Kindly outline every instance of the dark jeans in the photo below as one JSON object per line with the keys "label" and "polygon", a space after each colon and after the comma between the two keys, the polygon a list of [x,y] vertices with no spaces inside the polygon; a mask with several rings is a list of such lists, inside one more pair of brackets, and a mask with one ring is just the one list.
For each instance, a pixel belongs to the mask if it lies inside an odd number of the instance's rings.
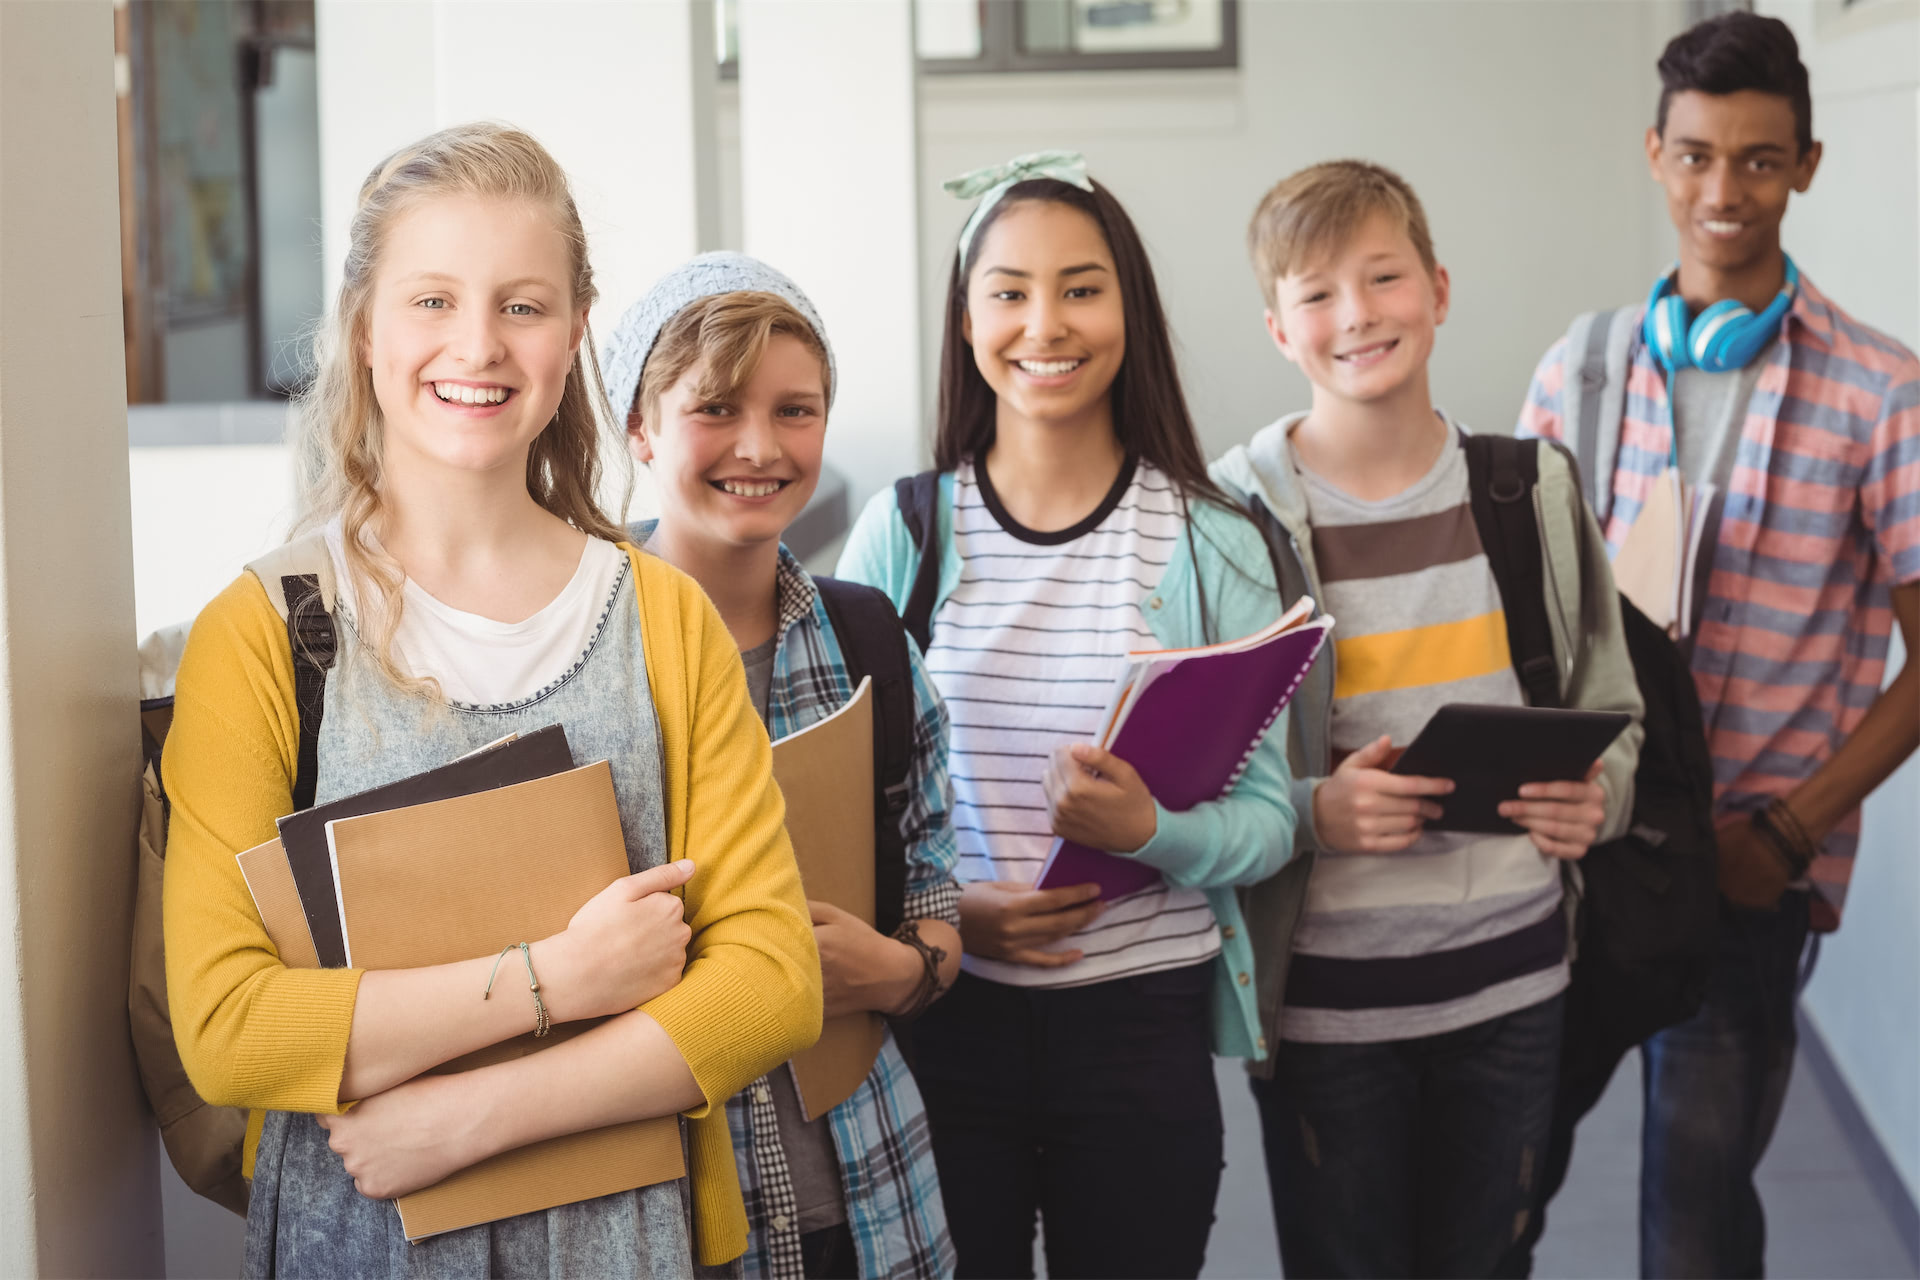
{"label": "dark jeans", "polygon": [[[1808,895],[1789,892],[1775,911],[1753,911],[1721,903],[1718,960],[1703,1007],[1692,1019],[1653,1035],[1641,1048],[1644,1094],[1640,1207],[1640,1266],[1643,1277],[1758,1277],[1764,1274],[1765,1222],[1753,1176],[1781,1112],[1797,1042],[1794,1014],[1803,952],[1808,933]],[[1599,1099],[1629,1046],[1599,1042],[1577,1025],[1570,1025],[1540,1203],[1532,1225],[1503,1264],[1500,1275],[1526,1276],[1545,1221],[1545,1206],[1565,1179],[1577,1124]]]}
{"label": "dark jeans", "polygon": [[961,1277],[1032,1277],[1035,1215],[1043,1219],[1047,1269],[1051,1277],[1194,1277],[1203,1263],[1223,1161],[1222,1121],[1210,1050],[1209,1001],[1212,961],[1184,968],[1060,990],[1029,990],[966,975],[916,1023],[918,1081],[927,1106],[941,1186]]}
{"label": "dark jeans", "polygon": [[1409,1040],[1359,1044],[1281,1043],[1272,1080],[1251,1081],[1261,1115],[1274,1211],[1285,1273],[1302,1277],[1477,1277],[1491,1274],[1528,1216],[1550,1119],[1564,997],[1555,998],[1457,1031]]}

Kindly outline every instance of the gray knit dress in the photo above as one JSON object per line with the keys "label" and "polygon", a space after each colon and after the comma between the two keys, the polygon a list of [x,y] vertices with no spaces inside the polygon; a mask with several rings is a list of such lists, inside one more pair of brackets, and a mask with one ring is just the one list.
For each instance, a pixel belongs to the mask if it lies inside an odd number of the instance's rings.
{"label": "gray knit dress", "polygon": [[[566,1276],[676,1278],[693,1274],[691,1200],[686,1178],[407,1243],[393,1202],[361,1196],[312,1115],[268,1112],[253,1174],[244,1269],[248,1277],[557,1277]],[[346,606],[335,609],[338,657],[327,677],[315,803],[343,797],[436,767],[506,734],[563,724],[576,762],[609,761],[632,871],[663,864],[667,847],[660,734],[646,672],[632,567],[624,562],[589,642],[569,670],[528,699],[505,705],[428,707],[390,684],[367,656]]]}

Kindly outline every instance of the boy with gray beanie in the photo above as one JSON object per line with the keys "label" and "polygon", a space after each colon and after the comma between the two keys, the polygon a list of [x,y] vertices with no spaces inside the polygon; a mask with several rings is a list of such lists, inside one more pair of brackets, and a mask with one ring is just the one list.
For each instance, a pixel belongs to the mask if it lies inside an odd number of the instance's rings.
{"label": "boy with gray beanie", "polygon": [[[876,927],[827,902],[809,900],[823,970],[828,1018],[869,1010],[896,1019],[914,1017],[951,985],[961,955],[946,713],[913,643],[878,591],[810,576],[779,539],[816,487],[836,371],[821,320],[807,296],[781,272],[740,253],[708,253],[669,273],[622,317],[606,346],[605,382],[613,413],[626,422],[631,449],[656,480],[660,518],[632,526],[635,542],[686,572],[709,593],[741,651],[751,698],[776,741],[829,717],[852,697],[862,671],[875,675],[875,723],[885,722],[889,701],[879,668],[890,654],[908,678],[892,689],[913,740],[903,782],[875,812]],[[922,1099],[890,1031],[865,1081],[824,1115],[808,1116],[788,1066],[778,1068],[726,1104],[749,1226],[748,1277],[934,1277],[951,1275],[954,1264]]]}

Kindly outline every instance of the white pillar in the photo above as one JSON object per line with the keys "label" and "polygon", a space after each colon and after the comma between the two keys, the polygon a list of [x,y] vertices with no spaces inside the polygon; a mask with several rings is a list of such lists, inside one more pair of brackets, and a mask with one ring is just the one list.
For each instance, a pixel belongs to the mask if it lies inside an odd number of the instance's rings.
{"label": "white pillar", "polygon": [[330,292],[336,285],[359,184],[382,156],[438,128],[482,118],[509,122],[535,135],[568,171],[587,231],[603,302],[592,319],[601,332],[658,276],[701,249],[718,246],[718,184],[712,143],[715,64],[712,0],[602,0],[564,5],[513,0],[320,0],[316,14],[325,253]]}
{"label": "white pillar", "polygon": [[917,183],[917,120],[912,12],[909,0],[739,0],[741,170],[744,249],[789,273],[817,304],[835,351],[840,381],[827,439],[827,458],[850,478],[856,512],[868,494],[923,465],[928,424],[922,422]]}
{"label": "white pillar", "polygon": [[112,5],[105,0],[0,5],[0,456],[0,947],[0,1275],[159,1275],[163,1269],[154,1127],[142,1101],[128,1038],[126,1001],[139,753],[119,243]]}

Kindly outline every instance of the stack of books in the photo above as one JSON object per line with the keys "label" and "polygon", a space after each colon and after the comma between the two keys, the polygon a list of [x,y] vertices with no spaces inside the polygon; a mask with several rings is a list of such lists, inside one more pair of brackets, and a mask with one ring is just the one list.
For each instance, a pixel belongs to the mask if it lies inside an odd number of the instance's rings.
{"label": "stack of books", "polygon": [[[236,855],[263,924],[282,961],[291,967],[413,968],[468,960],[561,932],[582,904],[629,870],[610,768],[604,760],[576,769],[562,728],[552,726],[525,736],[504,739],[434,770],[282,818],[277,839]],[[396,1201],[409,1240],[682,1177],[686,1169],[677,1116],[669,1116],[559,1137],[497,1155]],[[548,1036],[523,1035],[443,1065],[440,1072],[471,1069],[537,1052],[589,1029],[598,1019],[557,1025]]]}

